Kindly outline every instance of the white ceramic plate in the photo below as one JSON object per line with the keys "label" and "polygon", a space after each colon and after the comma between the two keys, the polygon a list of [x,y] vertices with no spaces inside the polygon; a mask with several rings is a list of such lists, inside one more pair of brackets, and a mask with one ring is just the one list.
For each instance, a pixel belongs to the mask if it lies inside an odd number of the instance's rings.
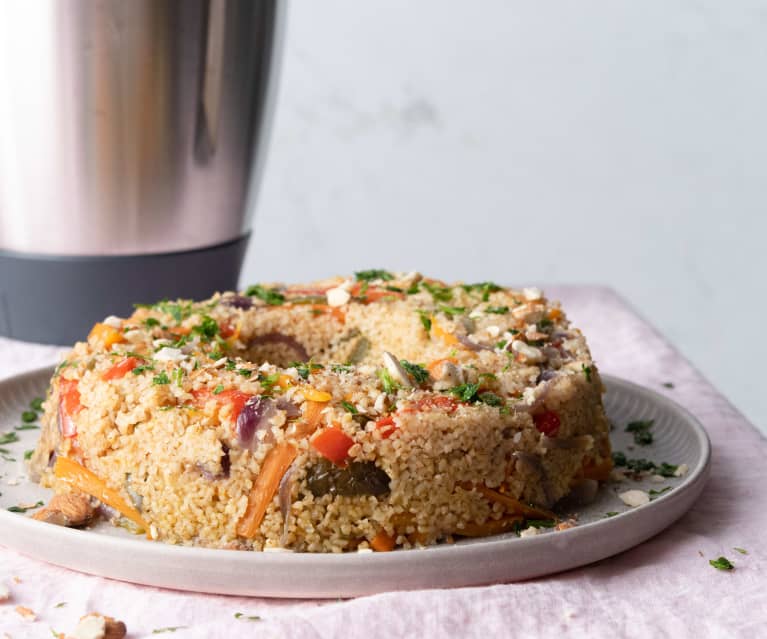
{"label": "white ceramic plate", "polygon": [[[284,552],[243,552],[174,546],[148,541],[105,523],[88,530],[69,529],[35,521],[24,515],[7,511],[9,507],[46,500],[51,493],[28,481],[23,463],[24,451],[34,448],[39,430],[14,431],[31,399],[44,394],[52,369],[43,369],[0,382],[0,433],[16,432],[20,441],[0,446],[9,452],[0,456],[0,543],[35,558],[79,571],[142,584],[211,593],[284,597],[349,597],[396,589],[468,586],[520,580],[558,572],[600,560],[633,547],[666,528],[689,509],[703,489],[709,468],[710,444],[703,428],[691,414],[664,396],[629,382],[606,376],[606,410],[615,427],[612,434],[613,449],[627,452],[629,456],[688,465],[690,471],[683,477],[658,482],[629,480],[604,486],[593,503],[570,514],[577,515],[579,526],[564,531],[549,531],[533,537],[520,538],[512,533],[415,550],[400,550],[389,553],[303,554]],[[653,445],[631,449],[632,435],[623,431],[627,422],[639,419],[655,419]],[[660,491],[667,486],[672,487],[644,506],[628,509],[616,494],[632,488]],[[620,513],[606,518],[608,512]]]}

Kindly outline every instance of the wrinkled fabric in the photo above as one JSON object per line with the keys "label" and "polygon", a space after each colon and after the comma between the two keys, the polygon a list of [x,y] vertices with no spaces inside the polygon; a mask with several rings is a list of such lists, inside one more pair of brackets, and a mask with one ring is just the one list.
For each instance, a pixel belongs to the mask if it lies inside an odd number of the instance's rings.
{"label": "wrinkled fabric", "polygon": [[[597,287],[548,287],[549,297],[561,299],[572,321],[585,332],[600,370],[642,384],[676,400],[700,419],[710,435],[713,448],[712,472],[704,492],[690,511],[661,534],[624,553],[582,568],[525,582],[484,587],[388,593],[348,600],[312,601],[201,595],[139,586],[84,575],[39,562],[0,547],[0,580],[11,590],[12,600],[0,605],[0,629],[13,638],[50,637],[50,630],[72,632],[80,616],[94,610],[124,620],[132,637],[227,638],[243,636],[317,638],[363,636],[367,639],[390,637],[569,637],[706,638],[767,636],[767,578],[764,533],[767,527],[766,439],[672,347],[611,290]],[[60,349],[0,339],[0,378],[55,362]],[[708,559],[726,555],[737,567],[728,573],[711,568]],[[24,621],[12,608],[24,605],[38,613],[36,622]],[[175,632],[153,634],[153,630],[179,626]],[[735,547],[747,549],[747,556],[734,551]],[[664,388],[663,382],[673,382],[674,389]]]}

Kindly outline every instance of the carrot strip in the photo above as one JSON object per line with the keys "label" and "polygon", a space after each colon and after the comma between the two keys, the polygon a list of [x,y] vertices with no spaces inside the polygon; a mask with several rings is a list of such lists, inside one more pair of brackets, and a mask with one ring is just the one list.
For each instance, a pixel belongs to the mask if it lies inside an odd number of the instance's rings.
{"label": "carrot strip", "polygon": [[262,522],[267,508],[274,496],[284,475],[297,456],[297,450],[293,444],[284,442],[275,446],[267,455],[252,487],[249,495],[247,508],[237,525],[236,531],[238,535],[248,538],[254,538]]}
{"label": "carrot strip", "polygon": [[522,515],[529,518],[542,519],[557,519],[555,514],[547,510],[528,506],[518,500],[503,494],[495,490],[480,485],[475,487],[477,491],[490,500],[505,505],[514,515]]}
{"label": "carrot strip", "polygon": [[524,517],[516,515],[516,516],[505,517],[498,520],[489,520],[481,524],[473,523],[466,523],[463,528],[456,529],[454,533],[455,534],[467,537],[483,537],[502,533],[513,529],[514,525],[524,523]]}
{"label": "carrot strip", "polygon": [[303,418],[300,422],[296,423],[295,432],[291,435],[296,439],[302,439],[313,434],[319,425],[322,411],[326,407],[326,402],[306,401],[304,407],[304,413]]}
{"label": "carrot strip", "polygon": [[54,475],[59,479],[83,492],[92,496],[118,511],[144,531],[148,531],[149,527],[136,509],[128,504],[118,492],[108,487],[104,481],[91,471],[73,460],[65,457],[57,457],[54,468]]}
{"label": "carrot strip", "polygon": [[[236,529],[238,535],[248,538],[254,538],[262,521],[266,511],[274,496],[284,475],[297,456],[297,449],[291,442],[283,442],[275,446],[266,456],[249,494],[248,503],[245,512],[238,523]],[[295,425],[296,431],[292,434],[292,438],[301,439],[314,433],[320,423],[322,411],[327,403],[321,402],[306,401],[304,407],[303,420]]]}
{"label": "carrot strip", "polygon": [[384,552],[393,551],[395,544],[395,539],[383,530],[380,530],[370,542],[369,542],[372,549],[379,552]]}

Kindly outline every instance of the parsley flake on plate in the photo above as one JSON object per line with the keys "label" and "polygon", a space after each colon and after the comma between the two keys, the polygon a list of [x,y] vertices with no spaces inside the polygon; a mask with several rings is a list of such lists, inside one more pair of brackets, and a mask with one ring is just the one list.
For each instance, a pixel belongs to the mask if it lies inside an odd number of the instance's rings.
{"label": "parsley flake on plate", "polygon": [[728,571],[733,570],[735,567],[730,560],[722,556],[714,560],[709,560],[709,564],[713,567],[719,570]]}
{"label": "parsley flake on plate", "polygon": [[16,513],[25,513],[29,510],[35,509],[40,507],[44,505],[44,501],[39,501],[32,505],[26,505],[12,506],[7,509],[8,511]]}
{"label": "parsley flake on plate", "polygon": [[243,619],[249,621],[260,621],[261,617],[257,615],[246,615],[243,613],[238,612],[234,614],[234,618],[237,619]]}
{"label": "parsley flake on plate", "polygon": [[[634,437],[634,442],[638,445],[645,446],[651,444],[653,441],[653,435],[651,431],[654,424],[654,420],[639,420],[628,423],[624,431],[633,433]],[[590,369],[587,377],[590,377]]]}

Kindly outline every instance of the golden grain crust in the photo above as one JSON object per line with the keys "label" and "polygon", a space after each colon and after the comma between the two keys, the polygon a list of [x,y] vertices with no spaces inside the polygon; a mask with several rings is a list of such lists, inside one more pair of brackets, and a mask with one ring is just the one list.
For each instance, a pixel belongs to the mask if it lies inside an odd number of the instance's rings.
{"label": "golden grain crust", "polygon": [[[257,550],[276,546],[311,552],[338,552],[366,548],[382,530],[401,547],[433,544],[515,513],[476,488],[485,486],[511,498],[547,508],[567,493],[586,467],[610,464],[608,425],[601,402],[602,384],[581,332],[571,328],[561,308],[536,291],[446,284],[399,273],[391,279],[359,284],[341,278],[299,286],[277,288],[282,302],[270,305],[258,297],[224,293],[200,303],[161,304],[138,310],[130,317],[93,332],[87,341],[77,343],[54,375],[46,402],[42,434],[30,465],[43,484],[64,493],[71,489],[53,475],[50,462],[55,455],[76,458],[140,511],[156,538],[170,543]],[[323,458],[308,437],[296,439],[293,409],[303,410],[311,393],[328,393],[319,428],[335,425],[352,440],[347,462],[371,462],[389,476],[389,492],[376,495],[313,494],[308,480]],[[253,539],[242,538],[236,529],[266,455],[277,443],[291,439],[298,451],[282,494],[289,507],[275,494]],[[244,447],[236,433],[236,406],[217,398],[223,389],[225,398],[235,391],[250,396],[267,396],[276,404],[262,438]],[[418,381],[409,374],[394,388],[386,389],[384,352],[428,369],[428,379]],[[71,416],[77,437],[61,437],[61,408],[66,390],[75,384],[79,398],[78,411]],[[351,299],[340,307],[328,306],[328,287],[347,291]],[[554,413],[559,423],[557,433],[541,433],[541,414]],[[141,369],[110,378],[115,366],[135,357]],[[289,365],[307,355],[316,368]],[[474,396],[460,402],[457,381]]]}

